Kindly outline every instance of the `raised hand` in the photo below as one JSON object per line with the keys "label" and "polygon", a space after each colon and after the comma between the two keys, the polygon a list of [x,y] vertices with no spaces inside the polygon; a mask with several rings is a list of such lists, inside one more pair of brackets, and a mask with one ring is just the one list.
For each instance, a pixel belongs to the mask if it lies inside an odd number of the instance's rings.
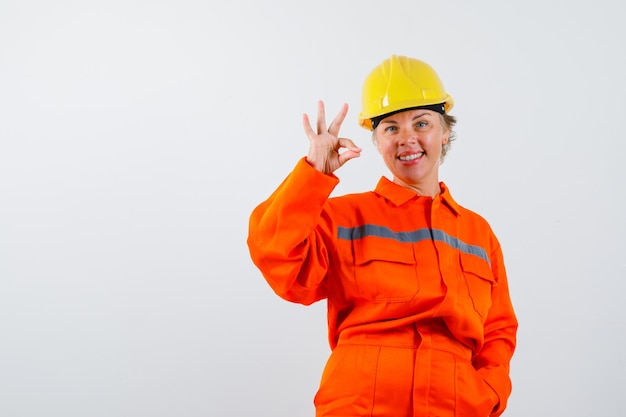
{"label": "raised hand", "polygon": [[[340,128],[348,111],[348,105],[344,104],[339,112],[328,127],[326,126],[324,102],[320,100],[318,103],[317,126],[316,132],[313,129],[307,114],[303,114],[303,124],[305,132],[310,142],[310,146],[307,158],[308,163],[312,165],[317,170],[326,174],[332,173],[344,164],[349,160],[354,158],[359,157],[362,149],[356,146],[351,139],[338,137]],[[345,149],[340,153],[341,148]]]}

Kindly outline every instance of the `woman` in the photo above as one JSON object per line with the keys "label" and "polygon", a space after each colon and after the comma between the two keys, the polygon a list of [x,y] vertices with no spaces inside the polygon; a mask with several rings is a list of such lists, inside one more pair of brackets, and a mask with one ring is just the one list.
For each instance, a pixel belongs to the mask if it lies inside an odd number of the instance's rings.
{"label": "woman", "polygon": [[374,142],[393,178],[382,177],[374,191],[329,198],[339,180],[333,173],[344,163],[360,155],[361,149],[350,140],[338,136],[348,109],[346,104],[327,127],[323,102],[319,102],[316,129],[304,114],[303,125],[310,142],[310,150],[273,194],[251,213],[248,242],[251,257],[275,292],[284,299],[307,305],[327,298],[329,341],[332,351],[315,398],[316,416],[453,416],[474,417],[499,416],[505,409],[511,390],[509,365],[516,343],[517,322],[510,299],[502,253],[497,239],[485,219],[455,203],[446,185],[438,179],[439,166],[453,138],[454,117],[447,114],[454,105],[434,70],[426,63],[409,57],[391,56],[372,71],[364,81],[360,125],[372,131]]}

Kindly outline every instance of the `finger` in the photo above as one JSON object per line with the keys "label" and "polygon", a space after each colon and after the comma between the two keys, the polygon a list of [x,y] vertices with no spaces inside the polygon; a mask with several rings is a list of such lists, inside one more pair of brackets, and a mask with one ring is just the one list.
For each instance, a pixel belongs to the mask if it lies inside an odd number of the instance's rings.
{"label": "finger", "polygon": [[317,134],[321,134],[326,131],[325,112],[324,104],[322,100],[319,100],[318,103],[317,125]]}
{"label": "finger", "polygon": [[345,149],[345,151],[339,153],[338,161],[341,166],[351,159],[359,157],[361,153],[362,149],[355,145],[353,141],[347,138],[339,138],[338,143],[339,147]]}
{"label": "finger", "polygon": [[351,160],[351,159],[360,157],[361,153],[360,151],[348,150],[344,152],[343,152],[339,155],[338,160],[340,166],[344,165],[347,161]]}
{"label": "finger", "polygon": [[355,152],[361,152],[362,149],[356,145],[353,141],[347,138],[339,138],[338,141],[338,145],[340,148],[344,148]]}
{"label": "finger", "polygon": [[311,125],[310,120],[307,114],[303,114],[302,123],[303,121],[303,126],[306,136],[310,139],[315,136],[315,133]]}
{"label": "finger", "polygon": [[343,103],[342,107],[329,126],[328,131],[333,136],[337,137],[342,124],[347,114],[348,110],[348,103]]}

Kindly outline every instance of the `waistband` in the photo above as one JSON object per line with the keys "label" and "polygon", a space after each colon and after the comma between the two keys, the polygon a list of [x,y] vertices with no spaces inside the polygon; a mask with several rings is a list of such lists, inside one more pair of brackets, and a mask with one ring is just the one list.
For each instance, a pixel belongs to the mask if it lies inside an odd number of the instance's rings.
{"label": "waistband", "polygon": [[419,322],[395,328],[374,332],[352,329],[346,329],[339,335],[339,339],[337,345],[365,345],[395,347],[417,349],[434,349],[446,351],[468,360],[472,359],[472,350],[467,346],[456,339],[449,330],[443,321],[439,320],[433,321]]}

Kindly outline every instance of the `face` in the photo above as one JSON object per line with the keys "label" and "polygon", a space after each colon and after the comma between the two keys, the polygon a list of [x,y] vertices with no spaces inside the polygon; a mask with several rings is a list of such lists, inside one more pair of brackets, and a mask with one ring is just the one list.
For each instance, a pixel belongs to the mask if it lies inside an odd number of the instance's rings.
{"label": "face", "polygon": [[450,132],[442,123],[440,115],[433,111],[421,109],[413,109],[391,115],[381,121],[374,133],[375,143],[386,165],[393,175],[395,183],[414,189],[422,195],[436,195],[439,191],[438,171],[440,163],[442,145],[448,141]]}

